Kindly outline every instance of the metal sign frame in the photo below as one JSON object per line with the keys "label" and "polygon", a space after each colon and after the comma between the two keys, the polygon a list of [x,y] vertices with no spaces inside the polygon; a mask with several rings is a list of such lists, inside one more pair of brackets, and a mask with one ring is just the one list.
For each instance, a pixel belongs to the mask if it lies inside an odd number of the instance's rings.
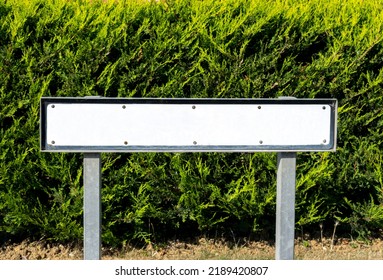
{"label": "metal sign frame", "polygon": [[[41,97],[40,112],[40,147],[42,152],[80,152],[84,154],[84,260],[97,260],[101,258],[101,152],[252,152],[278,152],[277,176],[276,243],[275,259],[280,260],[294,259],[296,152],[329,151],[333,153],[336,149],[337,119],[337,99],[293,99],[289,98],[271,99],[164,99],[142,98],[63,98]],[[170,138],[159,138],[163,144],[159,145],[138,144],[130,146],[128,140],[121,141],[116,145],[109,145],[103,146],[84,138],[79,138],[76,131],[87,130],[84,134],[91,133],[92,129],[100,129],[97,122],[85,122],[86,127],[80,126],[72,131],[72,126],[77,126],[77,120],[81,123],[82,118],[92,120],[92,116],[102,114],[103,108],[111,108],[102,106],[93,112],[90,107],[111,104],[118,105],[119,110],[142,109],[155,108],[147,105],[154,105],[157,109],[165,107],[172,110],[161,111],[148,121],[150,122],[162,114],[169,115],[167,119],[171,125],[176,117],[180,117],[173,112],[180,112],[183,116],[185,109],[195,111],[202,107],[214,112],[199,115],[200,121],[196,122],[194,118],[188,117],[184,118],[193,137],[201,127],[205,130],[204,134],[210,135],[209,130],[219,136],[202,138],[207,143],[200,145],[199,141],[187,139],[180,142],[172,139],[188,131],[182,129],[173,130],[170,125],[159,128],[170,134]],[[247,124],[251,123],[261,116],[261,122],[267,122],[260,126],[266,134],[276,126],[286,134],[270,133],[272,137],[283,138],[278,140],[278,145],[269,145],[252,133],[251,128],[240,122],[241,116],[247,118]],[[249,139],[244,142],[237,137],[231,138],[233,131],[229,130],[220,135],[225,122],[231,122],[230,116],[239,113],[240,117],[235,117],[231,127],[242,137]],[[289,108],[282,117],[274,118],[272,114],[262,116],[258,112],[265,108],[272,108],[271,113],[277,114],[278,109]],[[220,118],[210,126],[205,126],[204,118],[216,119],[216,116],[225,116]],[[138,129],[132,134],[144,143],[146,138],[141,136],[143,130]],[[311,142],[307,146],[297,139],[308,134]],[[125,115],[118,113],[122,117],[121,126],[125,126],[128,119]],[[86,106],[89,115],[76,115]],[[305,119],[304,125],[289,125],[295,121],[299,121]],[[285,122],[289,114],[296,115],[291,121]],[[302,134],[295,135],[297,130],[309,130]],[[66,116],[73,114],[72,121],[68,122]],[[288,139],[299,142],[298,146],[290,143]],[[132,121],[143,124],[145,120],[138,119]],[[230,139],[223,143],[220,139],[226,137]],[[296,114],[296,110],[304,112],[301,116]],[[318,124],[321,128],[319,133],[315,130]],[[116,117],[114,108],[110,117]],[[315,134],[317,138],[312,138],[309,134]],[[58,144],[51,136],[59,139]],[[311,111],[315,112],[313,118],[310,114]],[[53,126],[54,133],[49,133]],[[243,107],[246,112],[241,115]],[[118,130],[110,132],[119,134]],[[224,114],[220,110],[225,107]],[[55,121],[50,123],[50,117]],[[274,119],[270,124],[268,119]],[[75,112],[70,109],[76,107]],[[156,130],[155,125],[150,128]],[[238,126],[244,128],[236,130]],[[60,146],[60,142],[67,143]],[[62,110],[56,110],[62,106]],[[302,111],[301,108],[309,108]],[[187,112],[185,116],[191,116]],[[310,120],[315,121],[311,125]],[[253,142],[252,137],[256,138]]]}
{"label": "metal sign frame", "polygon": [[153,99],[119,98],[41,98],[41,150],[52,152],[160,152],[209,152],[214,151],[253,152],[262,151],[271,152],[294,151],[322,151],[335,150],[336,137],[336,100],[332,99]]}

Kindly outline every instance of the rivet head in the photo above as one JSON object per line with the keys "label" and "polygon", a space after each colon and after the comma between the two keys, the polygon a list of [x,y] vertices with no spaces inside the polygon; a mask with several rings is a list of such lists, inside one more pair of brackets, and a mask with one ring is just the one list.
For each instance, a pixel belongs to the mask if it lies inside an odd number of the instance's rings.
{"label": "rivet head", "polygon": [[326,110],[326,106],[323,106],[322,109],[325,110]]}
{"label": "rivet head", "polygon": [[263,144],[263,141],[261,140],[260,139],[259,144]]}
{"label": "rivet head", "polygon": [[124,145],[127,145],[128,143],[128,141],[124,141]]}
{"label": "rivet head", "polygon": [[125,109],[126,109],[126,105],[123,105],[122,108]]}
{"label": "rivet head", "polygon": [[327,140],[325,139],[324,138],[323,143],[327,143]]}
{"label": "rivet head", "polygon": [[51,108],[55,108],[55,105],[53,104],[52,103]]}
{"label": "rivet head", "polygon": [[259,106],[258,105],[258,109],[261,109],[263,107]]}
{"label": "rivet head", "polygon": [[196,106],[194,105],[193,104],[192,109],[196,109]]}
{"label": "rivet head", "polygon": [[55,144],[55,141],[52,140],[51,143],[52,145]]}
{"label": "rivet head", "polygon": [[197,142],[195,141],[192,142],[194,143],[192,144],[197,145]]}

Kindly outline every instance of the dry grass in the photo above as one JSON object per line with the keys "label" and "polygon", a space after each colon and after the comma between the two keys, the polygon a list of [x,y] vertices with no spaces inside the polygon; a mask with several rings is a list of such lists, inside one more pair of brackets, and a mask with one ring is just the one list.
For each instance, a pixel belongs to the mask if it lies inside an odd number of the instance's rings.
{"label": "dry grass", "polygon": [[[103,259],[112,260],[213,260],[249,260],[253,259],[264,260],[269,260],[274,259],[275,248],[267,242],[241,242],[241,244],[219,240],[201,238],[195,242],[189,243],[178,241],[173,241],[161,246],[157,246],[149,245],[143,248],[139,248],[128,246],[118,250],[117,249],[103,248]],[[330,239],[325,239],[321,242],[315,239],[302,241],[297,239],[295,249],[295,259],[308,260],[383,260],[383,239],[375,239],[368,242],[355,241],[348,239],[338,239],[334,245]],[[0,260],[14,260],[19,259],[38,260],[42,259],[61,260],[81,260],[83,256],[81,245],[53,245],[44,241],[32,242],[24,241],[18,244],[8,244],[1,247],[0,252]]]}

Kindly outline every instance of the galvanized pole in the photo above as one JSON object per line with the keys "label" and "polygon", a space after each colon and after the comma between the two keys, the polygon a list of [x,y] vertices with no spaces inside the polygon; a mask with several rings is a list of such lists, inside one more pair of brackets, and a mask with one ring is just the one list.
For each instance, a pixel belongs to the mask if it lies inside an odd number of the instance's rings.
{"label": "galvanized pole", "polygon": [[294,240],[295,218],[295,190],[296,184],[295,180],[296,174],[296,152],[282,152],[278,153],[277,174],[277,194],[276,225],[276,254],[275,256],[276,260],[290,260],[294,259]]}
{"label": "galvanized pole", "polygon": [[84,153],[84,168],[83,172],[84,178],[84,260],[99,260],[101,257],[101,153]]}

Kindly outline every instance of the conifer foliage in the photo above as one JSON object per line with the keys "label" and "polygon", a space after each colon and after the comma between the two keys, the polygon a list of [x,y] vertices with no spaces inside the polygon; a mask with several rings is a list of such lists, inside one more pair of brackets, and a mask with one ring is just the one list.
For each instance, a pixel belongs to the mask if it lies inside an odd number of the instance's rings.
{"label": "conifer foliage", "polygon": [[[337,98],[339,102],[338,148],[336,153],[298,153],[296,221],[297,230],[319,231],[319,224],[333,225],[336,220],[347,234],[367,238],[383,226],[383,174],[382,169],[383,109],[383,6],[379,0],[310,0],[271,1],[261,0],[166,0],[162,1],[40,0],[1,0],[0,8],[0,238],[34,236],[66,241],[82,238],[82,156],[78,154],[52,154],[39,152],[39,101],[42,96],[166,97],[209,98],[275,98],[281,96],[291,96],[299,98]],[[132,240],[151,241],[192,234],[246,235],[261,233],[273,234],[275,218],[275,196],[276,154],[204,153],[102,154],[103,240],[106,244],[118,244]]]}

